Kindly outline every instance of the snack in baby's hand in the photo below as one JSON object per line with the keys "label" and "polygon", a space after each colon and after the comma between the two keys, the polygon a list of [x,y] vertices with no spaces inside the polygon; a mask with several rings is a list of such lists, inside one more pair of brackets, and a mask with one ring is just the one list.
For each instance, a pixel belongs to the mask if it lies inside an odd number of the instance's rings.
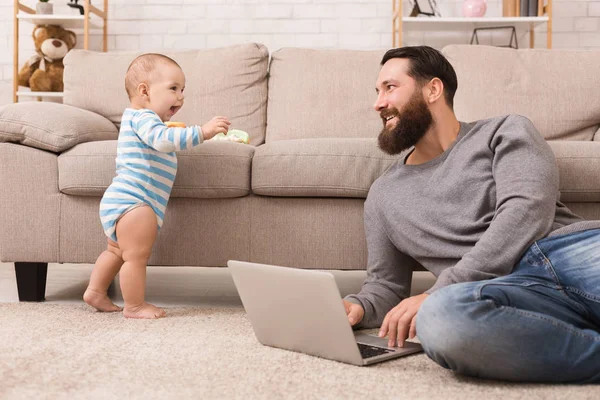
{"label": "snack in baby's hand", "polygon": [[169,128],[184,128],[186,127],[185,123],[182,122],[168,121],[164,124]]}
{"label": "snack in baby's hand", "polygon": [[249,144],[249,135],[245,132],[240,130],[234,129],[230,129],[227,134],[219,133],[212,138],[211,140],[231,141],[239,143]]}

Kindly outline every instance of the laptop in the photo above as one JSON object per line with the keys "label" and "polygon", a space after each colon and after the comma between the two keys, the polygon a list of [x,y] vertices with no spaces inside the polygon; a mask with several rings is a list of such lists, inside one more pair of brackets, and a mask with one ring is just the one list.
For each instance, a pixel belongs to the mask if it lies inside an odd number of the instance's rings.
{"label": "laptop", "polygon": [[419,344],[405,341],[404,348],[391,348],[387,346],[388,340],[372,335],[353,331],[346,314],[342,299],[333,275],[324,271],[306,270],[231,260],[227,264],[258,341],[264,345],[303,353],[328,359],[361,366],[367,365],[423,351]]}

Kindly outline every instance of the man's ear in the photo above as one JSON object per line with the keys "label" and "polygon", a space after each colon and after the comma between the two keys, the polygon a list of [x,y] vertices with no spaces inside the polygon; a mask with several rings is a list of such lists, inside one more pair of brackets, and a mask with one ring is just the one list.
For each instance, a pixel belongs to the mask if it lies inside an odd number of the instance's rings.
{"label": "man's ear", "polygon": [[427,86],[428,88],[428,92],[427,99],[428,103],[432,103],[436,102],[439,98],[443,96],[444,86],[443,82],[437,77],[431,80]]}
{"label": "man's ear", "polygon": [[143,98],[146,98],[149,94],[149,89],[147,84],[145,83],[140,83],[137,87],[137,91],[139,96]]}

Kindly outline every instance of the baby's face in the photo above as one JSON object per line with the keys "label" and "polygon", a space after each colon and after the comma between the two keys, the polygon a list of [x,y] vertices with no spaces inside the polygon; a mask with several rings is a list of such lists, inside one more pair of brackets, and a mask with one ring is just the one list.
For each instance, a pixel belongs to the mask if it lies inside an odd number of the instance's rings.
{"label": "baby's face", "polygon": [[152,79],[148,89],[149,101],[147,107],[156,113],[160,117],[163,122],[169,121],[178,110],[183,106],[184,100],[183,92],[185,87],[185,76],[182,70],[178,67],[169,63],[165,63],[154,71]]}

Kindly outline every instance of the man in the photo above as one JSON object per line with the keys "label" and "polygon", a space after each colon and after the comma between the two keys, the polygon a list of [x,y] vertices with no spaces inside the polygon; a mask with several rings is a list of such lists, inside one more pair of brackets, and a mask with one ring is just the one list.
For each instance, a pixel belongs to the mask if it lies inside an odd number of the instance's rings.
{"label": "man", "polygon": [[[453,111],[453,98],[458,85],[455,72],[443,55],[431,47],[394,48],[384,55],[376,85],[377,99],[374,108],[381,116],[384,127],[378,138],[379,146],[390,155],[411,150],[373,183],[365,204],[365,226],[368,248],[367,278],[359,294],[346,297],[344,301],[350,323],[359,328],[381,327],[379,335],[389,337],[389,346],[402,345],[405,339],[418,336],[427,355],[442,366],[466,375],[515,381],[600,382],[600,221],[585,221],[559,202],[558,171],[552,151],[530,121],[522,116],[506,116],[470,123],[459,122]],[[425,293],[409,297],[413,267],[420,264],[437,277],[436,284]]]}

